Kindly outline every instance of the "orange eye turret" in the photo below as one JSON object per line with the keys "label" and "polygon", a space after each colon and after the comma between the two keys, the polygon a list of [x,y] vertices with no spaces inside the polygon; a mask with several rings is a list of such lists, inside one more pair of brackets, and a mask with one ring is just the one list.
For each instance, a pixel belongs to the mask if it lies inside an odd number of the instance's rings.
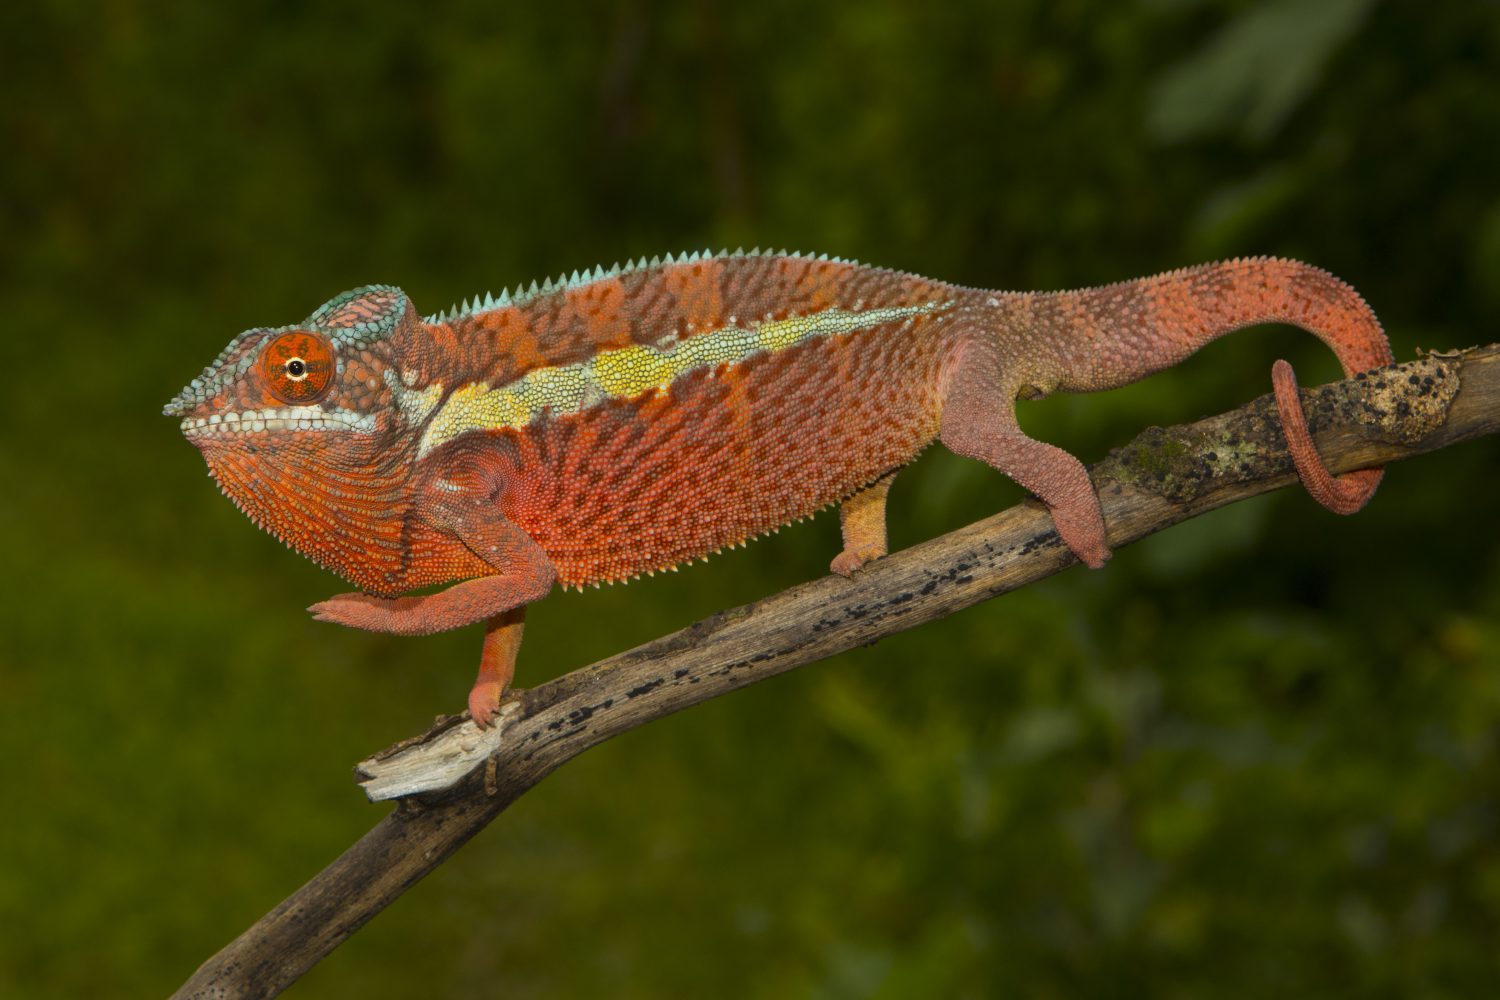
{"label": "orange eye turret", "polygon": [[310,332],[299,331],[282,334],[269,343],[262,354],[260,364],[271,392],[283,402],[291,404],[307,404],[315,402],[325,394],[332,382],[335,371],[335,359],[330,345],[322,338]]}

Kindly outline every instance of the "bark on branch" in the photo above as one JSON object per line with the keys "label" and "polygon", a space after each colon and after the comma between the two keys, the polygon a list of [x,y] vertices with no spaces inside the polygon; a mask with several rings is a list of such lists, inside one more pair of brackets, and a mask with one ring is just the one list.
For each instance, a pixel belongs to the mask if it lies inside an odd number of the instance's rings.
{"label": "bark on branch", "polygon": [[[501,730],[482,734],[464,717],[450,718],[362,763],[355,774],[373,800],[401,796],[396,808],[334,862],[203,965],[175,997],[270,997],[283,990],[560,764],[622,731],[774,675],[943,616],[1060,571],[1077,561],[1060,543],[1044,508],[1030,501],[877,562],[849,580],[829,576],[703,620],[680,631],[517,694],[505,707]],[[1234,411],[1186,425],[1146,430],[1090,470],[1102,501],[1110,542],[1116,548],[1206,511],[1295,482],[1272,401],[1268,395]],[[1500,429],[1500,344],[1417,360],[1302,393],[1320,454],[1335,472],[1412,457]]]}

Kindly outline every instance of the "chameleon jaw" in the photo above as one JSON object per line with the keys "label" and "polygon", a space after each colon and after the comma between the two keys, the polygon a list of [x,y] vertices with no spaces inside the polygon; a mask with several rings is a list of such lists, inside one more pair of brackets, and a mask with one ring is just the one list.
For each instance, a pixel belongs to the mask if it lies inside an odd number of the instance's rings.
{"label": "chameleon jaw", "polygon": [[341,409],[326,410],[317,406],[289,406],[184,418],[179,425],[186,438],[217,437],[274,431],[346,431],[374,433],[376,421],[373,414],[363,414]]}

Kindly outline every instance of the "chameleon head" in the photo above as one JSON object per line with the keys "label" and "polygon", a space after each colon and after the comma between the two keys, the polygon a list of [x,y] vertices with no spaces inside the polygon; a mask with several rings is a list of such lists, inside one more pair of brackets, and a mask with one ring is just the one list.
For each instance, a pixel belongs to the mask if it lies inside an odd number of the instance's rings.
{"label": "chameleon head", "polygon": [[221,489],[255,522],[303,554],[371,592],[402,590],[403,557],[402,530],[410,505],[406,492],[414,453],[414,437],[391,395],[401,384],[389,377],[402,353],[417,350],[424,327],[404,293],[390,286],[369,286],[337,296],[296,327],[252,329],[241,334],[164,408],[165,415],[180,417],[182,432],[200,449]]}

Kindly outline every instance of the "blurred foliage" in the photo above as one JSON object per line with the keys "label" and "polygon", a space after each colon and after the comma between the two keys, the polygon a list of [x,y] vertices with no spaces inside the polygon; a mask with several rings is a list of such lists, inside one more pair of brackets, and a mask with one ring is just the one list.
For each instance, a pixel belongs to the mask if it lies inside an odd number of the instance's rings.
{"label": "blurred foliage", "polygon": [[1274,133],[1325,76],[1328,61],[1355,30],[1374,0],[1324,0],[1315,4],[1302,0],[1277,0],[1252,7],[1229,23],[1207,45],[1163,76],[1152,95],[1148,121],[1157,137],[1171,140],[1223,132],[1237,132],[1259,141]]}
{"label": "blurred foliage", "polygon": [[[744,243],[827,251],[980,286],[1051,288],[1108,281],[1229,254],[1298,255],[1351,279],[1384,316],[1398,354],[1494,340],[1500,313],[1500,11],[1493,2],[1144,0],[660,6],[170,4],[9,4],[0,16],[6,390],[0,397],[0,515],[5,531],[0,678],[8,814],[0,844],[0,992],[9,997],[161,995],[375,822],[349,780],[349,763],[463,704],[478,636],[399,640],[318,626],[299,610],[342,585],[255,530],[203,480],[201,462],[158,408],[240,328],[294,321],[342,288],[397,281],[426,312],[483,289],[646,253]],[[309,975],[292,996],[1039,996],[1494,995],[1500,915],[1500,538],[1495,529],[1498,445],[1492,439],[1398,466],[1365,513],[1338,521],[1292,491],[1222,511],[1121,551],[1104,573],[1081,571],[633,732],[565,767]],[[529,684],[826,570],[838,529],[829,515],[707,565],[642,585],[551,598],[534,610],[520,673]],[[1267,391],[1270,360],[1288,355],[1309,384],[1338,371],[1312,337],[1280,327],[1226,339],[1174,371],[1102,397],[1064,397],[1022,407],[1025,427],[1092,460],[1142,428],[1222,410]],[[893,542],[905,546],[1016,501],[1021,491],[985,469],[933,451],[894,487]]]}

